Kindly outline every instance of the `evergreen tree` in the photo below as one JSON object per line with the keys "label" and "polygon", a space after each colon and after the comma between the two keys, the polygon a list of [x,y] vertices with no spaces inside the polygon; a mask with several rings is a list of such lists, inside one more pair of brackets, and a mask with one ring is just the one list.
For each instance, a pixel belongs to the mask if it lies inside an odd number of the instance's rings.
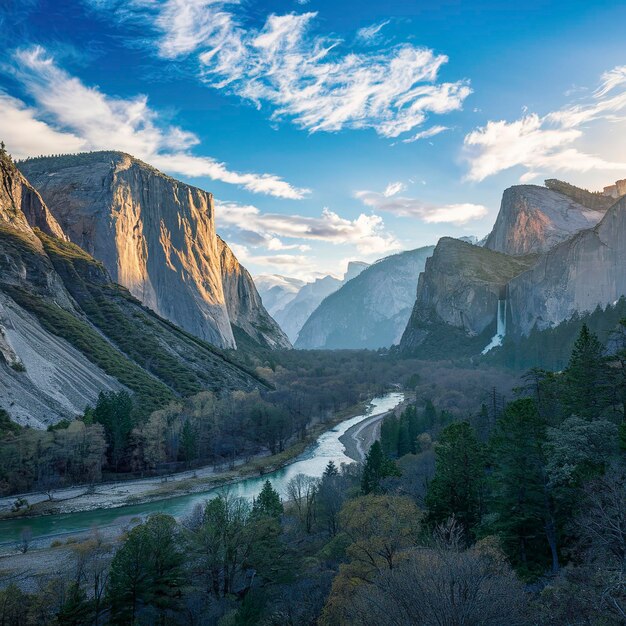
{"label": "evergreen tree", "polygon": [[384,454],[381,445],[379,441],[375,441],[370,448],[366,456],[361,479],[361,490],[364,495],[380,490],[380,483],[383,478],[393,476],[400,476],[399,470],[393,461]]}
{"label": "evergreen tree", "polygon": [[323,476],[324,477],[338,476],[339,472],[334,461],[330,460],[327,465],[324,471]]}
{"label": "evergreen tree", "polygon": [[429,485],[426,497],[426,504],[428,508],[428,521],[433,525],[441,523],[454,516],[462,526],[468,537],[481,519],[485,475],[484,452],[471,426],[466,422],[457,422],[445,428],[435,446],[436,464],[436,473]]}
{"label": "evergreen tree", "polygon": [[253,501],[253,514],[266,516],[278,519],[280,518],[283,512],[283,506],[278,493],[273,487],[270,481],[266,480],[262,489],[258,497]]}
{"label": "evergreen tree", "polygon": [[500,535],[505,550],[511,561],[523,575],[539,574],[552,558],[552,571],[558,570],[557,528],[554,503],[548,487],[545,470],[544,445],[546,441],[546,424],[539,414],[535,402],[531,399],[525,398],[510,403],[498,423],[490,442],[492,460],[490,510],[494,515],[493,529]]}
{"label": "evergreen tree", "polygon": [[390,456],[397,454],[399,431],[399,421],[396,416],[393,414],[383,419],[381,426],[380,440],[383,451],[385,455]]}
{"label": "evergreen tree", "polygon": [[93,603],[89,601],[85,592],[78,583],[73,582],[68,585],[66,592],[66,597],[57,615],[57,624],[64,626],[78,626],[91,623],[93,616]]}
{"label": "evergreen tree", "polygon": [[423,430],[431,430],[434,426],[436,422],[437,418],[437,412],[435,407],[432,401],[429,398],[426,402],[422,415],[423,426]]}
{"label": "evergreen tree", "polygon": [[398,434],[397,456],[401,457],[411,452],[411,444],[409,430],[408,420],[402,418]]}
{"label": "evergreen tree", "polygon": [[197,456],[198,445],[197,438],[197,433],[190,420],[186,420],[183,425],[181,433],[181,452],[183,460],[188,463],[194,460]]}
{"label": "evergreen tree", "polygon": [[107,595],[111,608],[111,624],[134,624],[141,606],[149,606],[163,614],[176,607],[181,588],[183,555],[179,545],[175,520],[170,516],[162,514],[154,514],[149,517],[147,521],[133,528],[129,533],[121,547],[117,551],[111,564],[107,591]]}
{"label": "evergreen tree", "polygon": [[608,372],[603,354],[604,347],[595,334],[590,331],[587,325],[583,324],[573,349],[568,366],[564,373],[566,386],[564,397],[564,403],[569,414],[574,414],[587,419],[593,419],[598,418],[609,403],[607,384]]}
{"label": "evergreen tree", "polygon": [[131,397],[126,391],[116,392],[100,392],[95,409],[86,411],[87,421],[92,421],[103,425],[108,446],[108,456],[109,464],[117,470],[126,455],[130,437],[134,424],[132,413],[133,406]]}

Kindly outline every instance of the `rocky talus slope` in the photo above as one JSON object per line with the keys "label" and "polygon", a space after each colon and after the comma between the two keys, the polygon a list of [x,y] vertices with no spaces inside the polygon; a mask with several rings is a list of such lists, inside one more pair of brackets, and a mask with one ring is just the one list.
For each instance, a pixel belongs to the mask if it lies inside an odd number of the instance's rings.
{"label": "rocky talus slope", "polygon": [[264,346],[285,348],[291,346],[285,335],[264,309],[253,282],[244,277],[248,274],[215,232],[213,199],[211,194],[171,178],[129,155],[118,152],[98,152],[68,156],[31,159],[19,164],[20,169],[39,192],[69,239],[104,264],[114,281],[126,287],[130,293],[155,312],[198,337],[219,347],[236,348],[232,324],[250,334],[253,340],[262,342]]}
{"label": "rocky talus slope", "polygon": [[69,241],[40,198],[3,153],[0,157],[0,406],[17,422],[39,427],[81,414],[88,404],[93,404],[100,391],[126,388],[136,395],[138,411],[145,414],[180,396],[204,390],[251,389],[264,384],[257,377],[234,363],[223,352],[157,315],[131,295],[128,290],[112,281],[104,265]]}
{"label": "rocky talus slope", "polygon": [[377,348],[390,346],[399,342],[411,314],[419,274],[423,271],[427,258],[433,253],[434,245],[386,257],[378,261],[347,282],[337,291],[326,297],[308,319],[300,331],[295,347],[304,349]]}

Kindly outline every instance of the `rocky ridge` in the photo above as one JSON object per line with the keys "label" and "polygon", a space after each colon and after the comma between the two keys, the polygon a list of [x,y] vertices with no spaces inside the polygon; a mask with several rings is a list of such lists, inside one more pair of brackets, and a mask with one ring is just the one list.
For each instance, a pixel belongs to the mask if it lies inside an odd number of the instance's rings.
{"label": "rocky ridge", "polygon": [[412,310],[419,274],[424,268],[427,258],[433,253],[434,245],[389,256],[376,262],[345,283],[341,288],[324,299],[308,319],[300,331],[294,347],[305,349],[378,348],[390,346],[399,342]]}
{"label": "rocky ridge", "polygon": [[253,282],[224,242],[220,240],[215,231],[213,196],[209,193],[176,180],[125,153],[117,152],[96,152],[86,154],[30,159],[19,164],[20,169],[40,193],[63,230],[72,242],[103,263],[114,281],[124,286],[138,299],[157,313],[200,338],[220,347],[233,349],[236,345],[231,324],[235,324],[267,347],[290,347],[288,340],[264,309]]}

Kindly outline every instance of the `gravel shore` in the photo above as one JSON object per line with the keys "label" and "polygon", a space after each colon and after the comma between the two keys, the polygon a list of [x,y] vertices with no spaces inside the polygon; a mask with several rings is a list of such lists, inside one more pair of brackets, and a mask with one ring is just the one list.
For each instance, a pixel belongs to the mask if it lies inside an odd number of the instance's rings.
{"label": "gravel shore", "polygon": [[343,435],[339,439],[345,447],[345,454],[354,460],[360,462],[364,461],[367,452],[374,441],[379,438],[381,421],[389,414],[388,412],[370,416],[365,420],[353,426]]}

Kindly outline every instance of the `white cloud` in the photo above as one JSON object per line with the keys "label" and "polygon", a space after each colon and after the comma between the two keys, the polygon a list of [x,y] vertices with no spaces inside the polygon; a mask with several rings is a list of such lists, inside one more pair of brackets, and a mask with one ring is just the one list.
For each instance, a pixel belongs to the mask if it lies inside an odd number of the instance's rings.
{"label": "white cloud", "polygon": [[[163,59],[198,60],[200,76],[206,84],[252,102],[258,107],[270,106],[273,119],[290,119],[298,126],[311,132],[372,128],[381,136],[396,137],[421,125],[432,114],[442,114],[461,109],[463,102],[471,92],[468,81],[438,82],[439,70],[449,59],[427,48],[404,44],[388,47],[370,47],[366,52],[342,51],[343,40],[311,34],[311,25],[317,16],[315,12],[269,15],[261,29],[246,28],[244,6],[235,0],[167,0],[161,3],[139,0],[130,0],[120,9],[118,4],[108,3],[108,11],[114,6],[127,18],[129,10],[156,32],[156,51]],[[375,36],[385,23],[360,30],[361,36]],[[102,9],[107,4],[100,2],[96,5]]]}
{"label": "white cloud", "polygon": [[177,127],[161,124],[157,113],[149,107],[146,96],[125,99],[112,97],[104,94],[95,87],[89,87],[57,66],[43,48],[37,46],[16,52],[15,77],[20,80],[36,101],[36,108],[30,108],[14,98],[3,97],[10,115],[3,115],[0,125],[9,147],[16,155],[23,156],[52,152],[111,149],[128,152],[168,172],[192,177],[207,176],[224,182],[241,186],[251,191],[285,198],[300,199],[309,191],[295,187],[275,175],[237,172],[229,169],[225,164],[210,157],[193,155],[188,151],[200,142],[194,134]]}
{"label": "white cloud", "polygon": [[373,254],[384,253],[402,248],[399,242],[390,234],[385,232],[382,217],[362,214],[353,220],[343,218],[336,213],[325,208],[320,217],[315,217],[269,213],[262,213],[256,206],[216,201],[216,220],[219,228],[234,228],[244,232],[255,232],[268,241],[275,237],[354,245],[358,251],[364,254]]}
{"label": "white cloud", "polygon": [[357,32],[357,39],[360,39],[369,42],[376,39],[380,32],[384,27],[390,23],[390,20],[387,20],[380,23],[361,28]]}
{"label": "white cloud", "polygon": [[512,122],[501,121],[490,121],[466,135],[464,142],[469,165],[468,180],[480,181],[492,175],[513,167],[520,166],[526,169],[519,180],[526,182],[539,176],[541,171],[557,172],[562,171],[586,172],[590,170],[622,170],[626,168],[626,162],[617,162],[580,150],[575,143],[584,138],[587,124],[600,121],[609,122],[622,121],[626,112],[626,66],[617,67],[603,75],[601,84],[592,97],[582,104],[570,105],[541,117],[535,113],[526,113],[519,119]]}
{"label": "white cloud", "polygon": [[400,181],[395,181],[397,182],[392,182],[388,184],[383,193],[384,197],[391,197],[405,190],[406,190],[406,185]]}
{"label": "white cloud", "polygon": [[461,225],[473,220],[485,217],[489,210],[481,205],[466,203],[439,205],[432,205],[417,199],[397,196],[390,197],[383,193],[364,190],[355,192],[355,197],[362,201],[365,205],[375,210],[388,212],[401,217],[416,217],[427,223],[449,223],[457,225]]}
{"label": "white cloud", "polygon": [[421,139],[430,138],[435,136],[449,129],[448,127],[440,125],[436,125],[421,132],[419,132],[408,138],[402,140],[403,143],[411,143],[417,141]]}
{"label": "white cloud", "polygon": [[317,261],[310,257],[304,255],[286,254],[257,254],[249,249],[247,246],[235,243],[229,243],[229,246],[233,251],[240,262],[246,265],[253,265],[265,272],[276,272],[305,280],[309,280],[317,277],[319,273],[319,269]]}
{"label": "white cloud", "polygon": [[56,130],[44,122],[36,119],[37,111],[28,107],[21,101],[5,94],[0,93],[0,136],[13,156],[17,158],[23,158],[34,155],[64,152],[76,152],[86,149],[86,142],[75,134]]}

